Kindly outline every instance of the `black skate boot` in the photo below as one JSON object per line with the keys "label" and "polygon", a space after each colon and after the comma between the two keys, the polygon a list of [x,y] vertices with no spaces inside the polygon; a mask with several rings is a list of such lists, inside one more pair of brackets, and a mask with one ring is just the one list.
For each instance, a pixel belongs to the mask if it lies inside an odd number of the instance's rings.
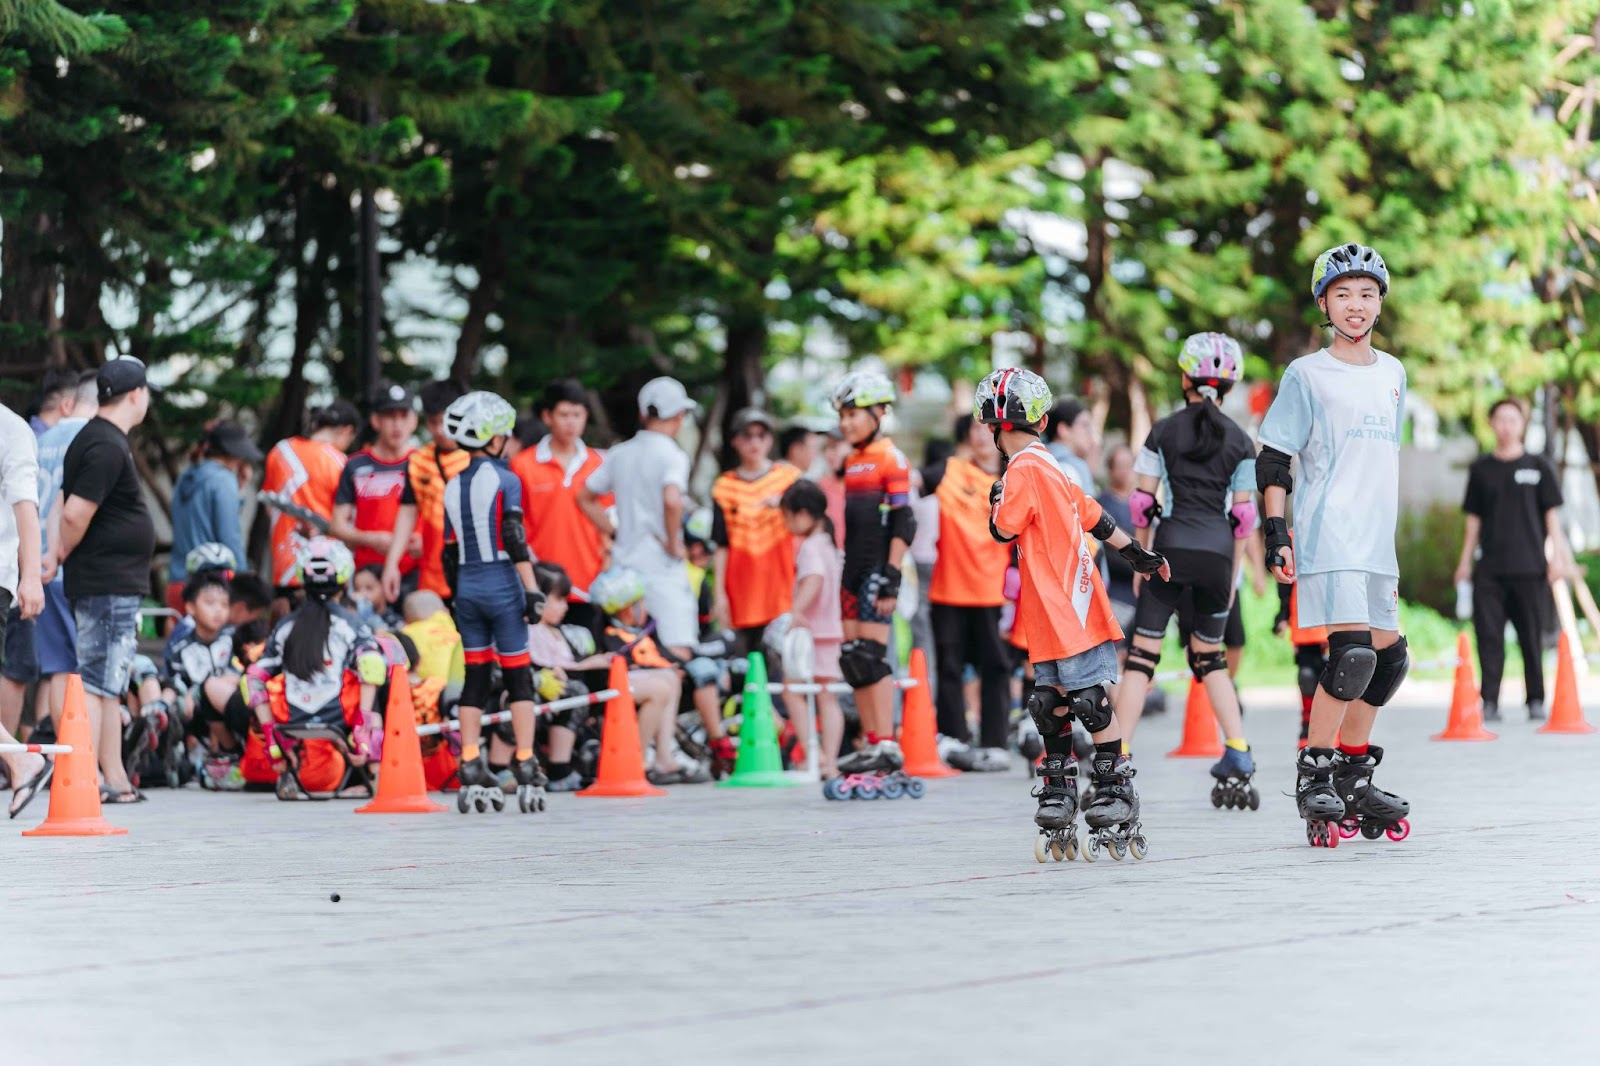
{"label": "black skate boot", "polygon": [[524,761],[513,759],[510,768],[516,782],[516,793],[519,809],[523,813],[540,813],[545,810],[547,777],[543,771],[535,755]]}
{"label": "black skate boot", "polygon": [[1075,825],[1078,797],[1078,761],[1070,755],[1047,754],[1040,768],[1042,783],[1031,792],[1040,801],[1034,819],[1040,831],[1035,843],[1035,858],[1042,864],[1048,855],[1058,861],[1074,859],[1078,852]]}
{"label": "black skate boot", "polygon": [[1147,853],[1147,842],[1141,831],[1139,797],[1131,782],[1135,772],[1127,755],[1096,751],[1093,764],[1094,799],[1084,809],[1085,822],[1092,831],[1087,840],[1083,853],[1085,861],[1095,861],[1102,847],[1108,848],[1114,859],[1120,860],[1130,853],[1137,859],[1143,859]]}
{"label": "black skate boot", "polygon": [[1344,806],[1344,814],[1339,826],[1340,833],[1347,838],[1355,836],[1358,830],[1365,839],[1373,840],[1386,833],[1391,841],[1402,841],[1409,833],[1409,803],[1404,798],[1375,786],[1371,781],[1375,769],[1382,759],[1383,748],[1370,745],[1366,754],[1354,756],[1340,752],[1335,758],[1334,782],[1338,795]]}
{"label": "black skate boot", "polygon": [[1340,837],[1337,824],[1344,814],[1344,806],[1333,784],[1334,754],[1333,749],[1307,748],[1300,751],[1296,765],[1297,771],[1296,798],[1299,814],[1306,822],[1307,841],[1314,847],[1336,847]]}
{"label": "black skate boot", "polygon": [[461,761],[458,771],[459,790],[456,809],[463,815],[474,809],[480,814],[492,809],[497,812],[503,809],[505,802],[505,793],[494,772],[488,768],[485,756],[481,752],[477,759]]}

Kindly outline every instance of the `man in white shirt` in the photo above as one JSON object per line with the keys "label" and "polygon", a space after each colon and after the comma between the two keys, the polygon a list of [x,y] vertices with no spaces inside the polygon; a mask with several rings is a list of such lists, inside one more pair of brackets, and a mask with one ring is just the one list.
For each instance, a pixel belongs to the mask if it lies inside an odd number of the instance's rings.
{"label": "man in white shirt", "polygon": [[[643,424],[635,437],[609,450],[605,462],[590,475],[580,495],[580,506],[602,533],[614,536],[612,559],[614,566],[633,568],[645,579],[646,589],[645,606],[656,625],[656,640],[686,658],[698,640],[698,609],[685,564],[684,517],[690,467],[689,459],[675,440],[689,414],[699,410],[681,383],[667,376],[648,381],[637,397]],[[615,529],[599,499],[608,493],[615,495]]]}
{"label": "man in white shirt", "polygon": [[[0,513],[0,606],[8,611],[14,598],[21,618],[29,621],[39,614],[45,602],[41,574],[41,537],[38,507],[38,468],[35,435],[29,424],[7,408],[0,407],[0,493],[4,498]],[[52,766],[38,754],[4,755],[14,792],[8,813],[13,819],[46,782]],[[0,743],[16,743],[15,738],[4,727],[0,727]]]}

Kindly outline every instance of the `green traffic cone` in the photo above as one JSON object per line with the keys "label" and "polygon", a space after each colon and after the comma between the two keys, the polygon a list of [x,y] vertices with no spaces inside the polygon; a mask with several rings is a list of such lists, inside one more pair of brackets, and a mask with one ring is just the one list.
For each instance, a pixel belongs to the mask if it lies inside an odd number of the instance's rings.
{"label": "green traffic cone", "polygon": [[718,784],[722,787],[785,787],[803,783],[789,777],[783,769],[776,725],[763,654],[753,651],[750,655],[743,696],[740,738],[734,769],[730,776]]}

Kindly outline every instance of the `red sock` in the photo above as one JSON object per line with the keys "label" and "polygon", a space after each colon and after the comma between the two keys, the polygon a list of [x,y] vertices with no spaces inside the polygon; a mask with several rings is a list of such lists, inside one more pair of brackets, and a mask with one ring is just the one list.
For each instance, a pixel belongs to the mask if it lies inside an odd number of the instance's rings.
{"label": "red sock", "polygon": [[892,737],[869,732],[866,735],[868,744],[875,744],[892,739]]}
{"label": "red sock", "polygon": [[1368,753],[1368,744],[1356,745],[1351,745],[1340,743],[1339,750],[1343,753],[1349,756],[1363,756]]}

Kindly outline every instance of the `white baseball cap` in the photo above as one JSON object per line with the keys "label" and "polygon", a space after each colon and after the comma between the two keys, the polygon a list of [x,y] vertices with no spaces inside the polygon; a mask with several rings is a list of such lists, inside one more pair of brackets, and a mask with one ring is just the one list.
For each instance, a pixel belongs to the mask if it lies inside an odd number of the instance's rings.
{"label": "white baseball cap", "polygon": [[700,406],[689,397],[685,388],[679,381],[670,377],[658,377],[646,383],[639,392],[638,401],[640,413],[648,416],[650,409],[654,409],[656,418],[670,419],[684,412],[698,412]]}

